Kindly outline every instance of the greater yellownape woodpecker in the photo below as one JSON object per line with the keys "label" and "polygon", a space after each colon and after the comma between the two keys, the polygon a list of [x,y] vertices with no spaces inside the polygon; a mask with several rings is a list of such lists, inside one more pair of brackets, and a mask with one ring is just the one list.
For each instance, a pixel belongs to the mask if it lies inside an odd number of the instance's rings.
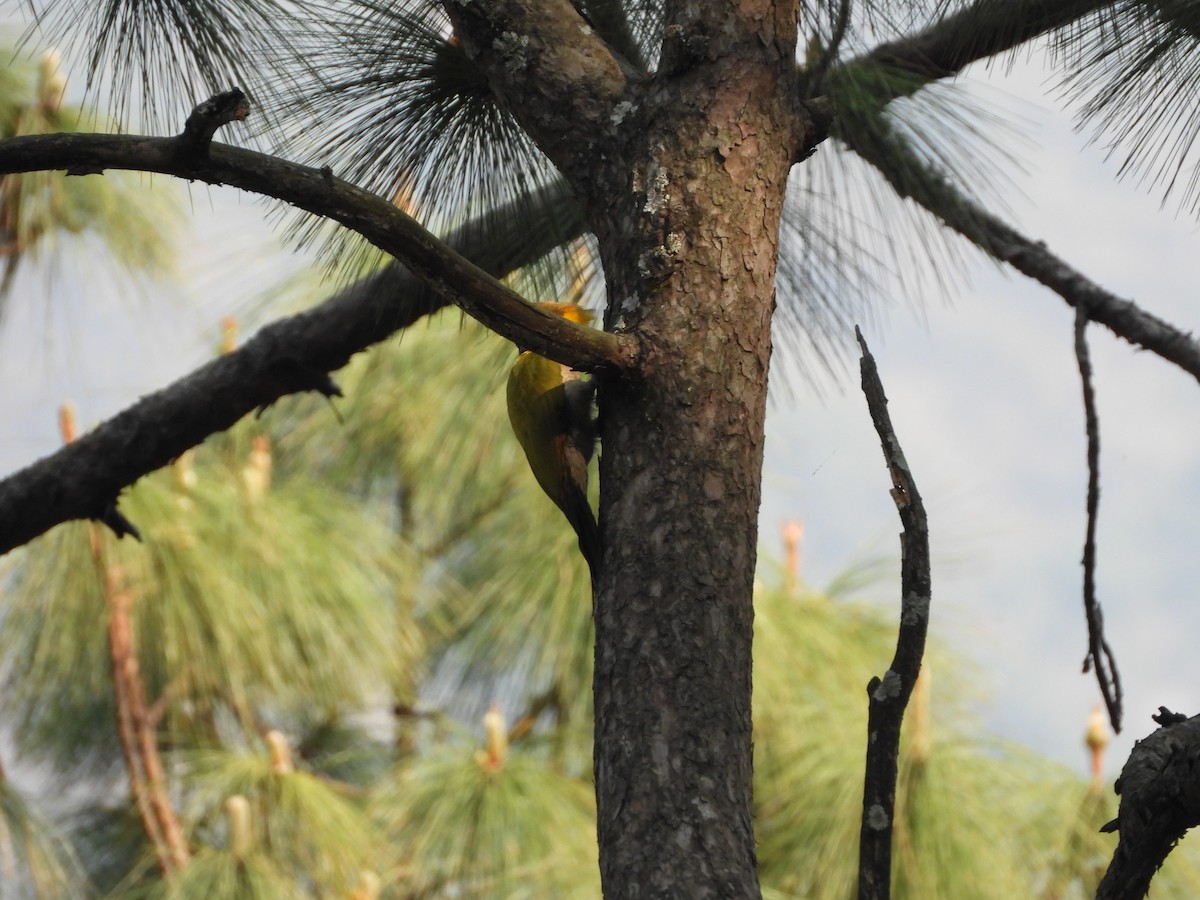
{"label": "greater yellownape woodpecker", "polygon": [[[588,465],[594,448],[595,434],[592,416],[593,385],[567,366],[526,350],[520,353],[510,372],[507,385],[507,405],[512,428],[525,453],[532,471],[542,489],[563,513],[577,534],[580,549],[588,564],[594,581],[598,570],[600,540],[598,527],[588,499]],[[581,324],[590,324],[592,313],[573,303],[538,303],[539,307]]]}

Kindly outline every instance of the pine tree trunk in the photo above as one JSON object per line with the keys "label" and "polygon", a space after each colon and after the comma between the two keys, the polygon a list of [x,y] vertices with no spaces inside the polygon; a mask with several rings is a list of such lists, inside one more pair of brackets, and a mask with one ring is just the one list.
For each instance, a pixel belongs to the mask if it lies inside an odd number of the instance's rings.
{"label": "pine tree trunk", "polygon": [[642,110],[645,126],[631,161],[632,184],[610,195],[620,199],[605,214],[599,232],[609,290],[609,328],[640,335],[647,364],[640,380],[602,385],[601,520],[606,549],[596,604],[595,756],[602,880],[606,897],[759,897],[751,813],[751,681],[752,603],[778,229],[785,184],[795,151],[786,52],[751,35],[714,61],[684,69],[670,91]]}

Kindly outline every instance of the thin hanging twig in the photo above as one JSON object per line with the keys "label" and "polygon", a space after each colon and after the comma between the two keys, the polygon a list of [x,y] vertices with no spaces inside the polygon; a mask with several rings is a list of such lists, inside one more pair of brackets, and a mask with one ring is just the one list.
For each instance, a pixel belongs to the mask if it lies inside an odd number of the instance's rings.
{"label": "thin hanging twig", "polygon": [[1107,709],[1113,730],[1119,733],[1121,729],[1122,707],[1122,689],[1114,655],[1104,635],[1102,611],[1095,593],[1095,539],[1099,494],[1099,430],[1089,353],[1085,334],[1088,318],[1084,310],[1078,309],[1075,320],[1075,351],[1081,376],[1086,427],[1088,472],[1086,536],[1082,560],[1084,571],[1083,588],[1085,611],[1088,628],[1088,652],[1083,663],[1085,673],[1094,666],[1098,683]]}

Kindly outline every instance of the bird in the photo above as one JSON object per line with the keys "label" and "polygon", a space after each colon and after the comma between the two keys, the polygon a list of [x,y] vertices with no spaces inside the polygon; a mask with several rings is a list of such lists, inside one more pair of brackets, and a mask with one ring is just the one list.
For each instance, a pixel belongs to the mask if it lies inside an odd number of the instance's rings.
{"label": "bird", "polygon": [[[588,564],[594,582],[597,575],[601,549],[599,528],[588,498],[588,465],[595,446],[595,425],[591,410],[596,386],[569,367],[527,350],[521,350],[509,373],[507,384],[507,404],[510,423],[540,487],[562,512],[576,533],[580,550]],[[537,303],[540,308],[580,324],[591,324],[591,313],[576,303]]]}

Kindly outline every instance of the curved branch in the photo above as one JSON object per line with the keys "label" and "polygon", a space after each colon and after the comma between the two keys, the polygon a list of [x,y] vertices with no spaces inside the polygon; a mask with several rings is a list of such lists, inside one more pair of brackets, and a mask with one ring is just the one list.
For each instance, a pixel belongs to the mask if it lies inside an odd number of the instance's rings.
{"label": "curved branch", "polygon": [[[836,136],[881,173],[899,195],[913,200],[996,259],[1050,288],[1089,320],[1103,324],[1120,337],[1159,355],[1200,379],[1200,344],[1190,335],[1099,286],[1050,251],[1044,242],[1032,240],[983,208],[925,163],[879,116],[874,116],[877,127],[866,129],[835,127]],[[930,81],[955,75],[972,62],[1010,50],[1032,38],[1113,5],[1113,0],[978,0],[973,5],[934,24],[916,35],[878,46],[869,53],[837,68],[861,86],[875,85],[878,112],[895,97],[910,95]],[[904,78],[852,79],[855,69],[881,67]],[[858,118],[872,118],[863,111]]]}
{"label": "curved branch", "polygon": [[[0,481],[0,554],[20,546],[57,524],[74,519],[103,519],[121,490],[248,414],[290,393],[311,390],[336,391],[327,373],[344,366],[351,356],[447,304],[446,300],[397,262],[393,263],[306,312],[271,323],[237,350],[211,361],[165,389],[143,397],[139,402],[51,455]],[[470,221],[446,237],[446,243],[472,258],[497,277],[538,259],[558,244],[578,236],[584,227],[582,212],[564,182],[536,191],[527,207],[544,210],[557,229],[534,229],[543,242],[533,242],[512,207],[493,210],[487,230]]]}
{"label": "curved branch", "polygon": [[1121,731],[1122,695],[1121,682],[1114,655],[1104,633],[1102,612],[1095,590],[1096,532],[1098,515],[1100,459],[1099,428],[1092,369],[1086,337],[1087,316],[1083,309],[1077,309],[1075,325],[1075,351],[1081,378],[1086,432],[1088,477],[1086,506],[1087,520],[1082,565],[1084,570],[1083,595],[1088,632],[1088,651],[1082,667],[1085,674],[1093,665],[1114,733]]}
{"label": "curved branch", "polygon": [[632,340],[578,325],[536,308],[441,241],[392,203],[334,176],[330,168],[316,169],[260,153],[213,142],[206,154],[196,155],[190,142],[174,138],[89,134],[55,134],[18,137],[0,142],[0,174],[65,168],[68,174],[93,174],[110,168],[153,172],[234,187],[274,198],[341,223],[391,255],[433,286],[434,290],[491,329],[526,348],[582,371],[632,370],[635,354]]}

